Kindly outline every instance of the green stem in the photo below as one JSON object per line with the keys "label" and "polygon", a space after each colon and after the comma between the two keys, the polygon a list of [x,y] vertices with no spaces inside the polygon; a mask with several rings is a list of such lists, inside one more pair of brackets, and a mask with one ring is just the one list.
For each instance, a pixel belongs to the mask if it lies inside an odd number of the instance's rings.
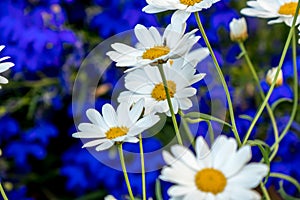
{"label": "green stem", "polygon": [[190,130],[189,126],[185,117],[184,117],[185,115],[180,109],[179,113],[181,117],[181,122],[183,126],[184,131],[186,134],[192,146],[195,148],[195,144],[194,137]]}
{"label": "green stem", "polygon": [[288,181],[294,185],[300,193],[300,186],[299,182],[295,179],[287,175],[279,173],[270,173],[270,175],[268,176],[281,179]]}
{"label": "green stem", "polygon": [[139,134],[139,142],[140,152],[141,162],[142,178],[142,186],[143,196],[143,200],[146,200],[146,188],[145,173],[144,155],[143,147],[142,138],[142,134]]}
{"label": "green stem", "polygon": [[0,183],[0,191],[2,196],[4,200],[8,200],[8,199],[2,186],[1,181]]}
{"label": "green stem", "polygon": [[[258,76],[254,67],[251,61],[247,51],[244,45],[244,43],[240,42],[239,41],[239,45],[242,51],[242,53],[244,56],[248,66],[249,66],[250,70],[258,88],[262,99],[265,99],[265,95],[261,86],[260,83]],[[279,137],[278,129],[275,117],[273,111],[270,106],[268,102],[266,105],[267,111],[269,115],[273,127],[274,133],[275,141],[278,141]],[[276,151],[278,148],[278,144],[276,147]]]}
{"label": "green stem", "polygon": [[213,61],[215,65],[220,79],[223,86],[224,90],[226,94],[228,104],[229,112],[231,120],[232,126],[232,130],[239,146],[241,146],[241,140],[238,133],[236,126],[235,119],[232,102],[227,84],[226,83],[224,76],[216,58],[205,32],[200,19],[199,14],[198,12],[195,12],[195,17],[199,28],[205,42],[209,50],[212,57]]}
{"label": "green stem", "polygon": [[285,128],[279,137],[279,139],[272,145],[271,150],[273,150],[273,151],[270,157],[270,161],[273,160],[276,155],[278,150],[277,147],[283,138],[284,138],[292,124],[293,121],[296,115],[298,103],[298,77],[297,62],[296,43],[297,43],[296,38],[295,31],[293,31],[293,42],[292,46],[293,56],[293,67],[294,73],[293,71],[294,77],[293,89],[294,91],[294,97],[292,110],[290,118]]}
{"label": "green stem", "polygon": [[169,91],[165,74],[163,69],[163,65],[162,64],[158,64],[158,68],[164,85],[164,87],[166,94],[168,104],[171,115],[172,120],[176,135],[178,142],[180,145],[184,145],[183,144],[180,134],[176,118],[172,104],[171,99],[169,92]]}
{"label": "green stem", "polygon": [[265,198],[265,200],[271,200],[271,199],[265,186],[261,181],[260,186],[262,190],[262,192]]}
{"label": "green stem", "polygon": [[134,198],[130,184],[126,168],[125,163],[123,152],[122,145],[122,143],[117,145],[118,147],[120,159],[121,164],[124,176],[128,191],[129,195],[131,200],[134,200]]}
{"label": "green stem", "polygon": [[299,0],[298,2],[295,14],[292,25],[289,32],[284,48],[280,59],[276,74],[268,92],[265,99],[264,100],[256,114],[247,132],[243,142],[243,145],[245,145],[254,127],[265,107],[272,93],[276,83],[279,73],[281,69],[287,52],[290,42],[292,38],[295,27],[296,20],[299,12],[299,4],[300,6]]}

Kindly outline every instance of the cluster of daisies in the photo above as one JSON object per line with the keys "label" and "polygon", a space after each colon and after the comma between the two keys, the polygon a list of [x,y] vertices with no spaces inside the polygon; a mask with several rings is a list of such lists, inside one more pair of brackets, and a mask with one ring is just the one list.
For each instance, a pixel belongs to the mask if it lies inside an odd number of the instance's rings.
{"label": "cluster of daisies", "polygon": [[[198,91],[192,85],[205,78],[205,74],[196,72],[196,65],[209,55],[208,48],[192,49],[201,37],[196,36],[197,29],[186,33],[186,21],[192,13],[207,9],[220,0],[146,0],[148,4],[143,10],[148,13],[157,13],[169,10],[175,10],[170,23],[162,33],[157,29],[153,27],[148,28],[139,24],[135,26],[134,31],[138,43],[132,46],[121,43],[115,43],[111,45],[112,51],[107,52],[107,56],[116,63],[116,67],[127,67],[125,79],[125,86],[127,90],[120,93],[118,99],[119,105],[115,110],[111,104],[105,104],[102,108],[102,115],[95,109],[88,109],[86,114],[91,123],[81,123],[78,128],[79,132],[74,133],[73,137],[85,139],[83,147],[94,147],[98,152],[126,142],[139,142],[137,136],[156,124],[160,119],[157,113],[162,113],[168,116],[175,114],[182,110],[187,110],[193,106],[191,99]],[[166,165],[161,172],[160,179],[175,184],[167,190],[170,197],[175,200],[179,199],[190,200],[198,199],[223,200],[238,200],[243,199],[258,200],[262,197],[252,188],[256,188],[269,171],[267,165],[260,163],[248,163],[252,155],[250,146],[246,145],[239,148],[235,139],[219,136],[210,148],[202,137],[196,138],[195,154],[189,149],[181,145],[171,146],[171,154],[164,150],[163,155]],[[292,25],[297,5],[297,0],[255,0],[246,2],[250,8],[243,8],[241,13],[245,15],[272,19],[269,24],[285,22],[288,26]],[[234,19],[230,24],[231,31],[230,36],[233,41],[242,42],[248,37],[245,18]],[[268,71],[268,82],[273,82],[277,68]],[[169,105],[170,101],[173,108],[172,113]],[[276,84],[283,83],[279,78]],[[300,22],[297,17],[296,26]],[[162,70],[165,77],[162,76]]]}

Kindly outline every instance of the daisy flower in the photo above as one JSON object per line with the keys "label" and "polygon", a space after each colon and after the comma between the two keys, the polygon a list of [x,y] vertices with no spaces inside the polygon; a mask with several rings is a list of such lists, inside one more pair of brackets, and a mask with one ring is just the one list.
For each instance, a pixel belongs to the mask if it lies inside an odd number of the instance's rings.
{"label": "daisy flower", "polygon": [[160,178],[165,181],[171,182],[175,184],[169,188],[168,193],[173,199],[195,200],[193,199],[204,200],[208,199],[211,200],[261,200],[260,195],[255,191],[250,189],[256,187],[267,174],[269,169],[268,169],[267,165],[260,163],[253,163],[247,164],[250,160],[252,155],[250,146],[244,146],[237,150],[237,142],[232,138],[228,138],[224,136],[219,136],[214,143],[210,151],[209,148],[203,137],[198,137],[196,140],[196,156],[188,149],[184,146],[176,145],[171,147],[172,155],[164,150],[163,157],[168,166],[165,166],[162,170]]}
{"label": "daisy flower", "polygon": [[138,43],[135,47],[132,47],[122,43],[115,43],[110,46],[115,50],[107,52],[107,54],[110,58],[112,60],[116,62],[116,66],[122,67],[135,66],[132,69],[150,64],[153,65],[165,63],[169,59],[173,59],[178,58],[186,54],[200,38],[200,36],[196,36],[193,34],[197,31],[196,29],[190,32],[185,34],[185,24],[179,23],[173,20],[173,23],[169,24],[162,36],[156,28],[150,27],[149,29],[144,26],[139,24],[135,26],[134,30]]}
{"label": "daisy flower", "polygon": [[[241,10],[241,13],[248,16],[264,18],[277,18],[272,20],[271,20],[267,23],[270,24],[280,23],[284,22],[286,25],[291,26],[295,14],[298,1],[299,0],[256,0],[254,1],[248,1],[247,4],[251,8],[245,8]],[[297,17],[296,25],[298,25],[300,21],[300,17]]]}
{"label": "daisy flower", "polygon": [[[10,68],[14,66],[14,63],[10,62],[2,62],[4,63],[0,63],[0,73],[1,73],[8,70]],[[8,81],[5,77],[1,76],[0,77],[0,84],[7,84],[8,82]],[[1,62],[10,58],[9,56],[4,56],[6,57],[0,58],[0,62]],[[4,45],[0,45],[0,53],[5,47]],[[0,88],[1,90],[1,85]]]}
{"label": "daisy flower", "polygon": [[139,141],[136,137],[139,134],[151,127],[159,121],[159,117],[153,114],[141,117],[143,111],[144,101],[140,99],[130,110],[130,105],[127,103],[121,103],[115,112],[114,108],[109,104],[105,104],[102,108],[102,116],[98,111],[94,109],[90,109],[86,111],[86,114],[91,123],[80,123],[78,127],[79,131],[71,135],[76,138],[93,139],[85,143],[82,148],[89,147],[96,147],[96,151],[101,151],[109,148],[116,143],[124,142],[128,142],[135,143]]}
{"label": "daisy flower", "polygon": [[203,9],[207,9],[213,6],[211,5],[221,0],[163,0],[165,1],[157,0],[147,0],[145,1],[149,4],[142,9],[142,10],[147,13],[157,13],[169,10],[176,10],[173,17],[184,20],[187,20],[191,13],[200,11]]}
{"label": "daisy flower", "polygon": [[[136,102],[140,99],[145,99],[145,112],[146,114],[154,112],[165,113],[169,116],[171,116],[168,104],[165,90],[163,82],[159,72],[158,68],[149,66],[145,66],[147,67],[137,69],[127,74],[125,78],[125,87],[130,91],[125,91],[121,93],[118,98],[118,102],[128,102],[132,103]],[[196,70],[195,68],[188,64],[184,66],[177,64],[177,61],[172,61],[164,64],[164,73],[165,73],[170,96],[174,111],[175,115],[179,109],[186,110],[192,107],[192,102],[189,98],[196,94],[196,89],[190,86],[194,83],[204,78],[205,74],[195,74]]]}

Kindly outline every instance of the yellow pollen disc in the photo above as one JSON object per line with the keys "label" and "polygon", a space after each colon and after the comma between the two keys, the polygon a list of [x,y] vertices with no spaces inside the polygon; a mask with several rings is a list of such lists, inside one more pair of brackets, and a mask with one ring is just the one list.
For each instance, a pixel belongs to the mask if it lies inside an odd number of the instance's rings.
{"label": "yellow pollen disc", "polygon": [[294,16],[296,12],[297,2],[289,2],[291,3],[286,3],[281,6],[280,7],[278,11],[279,14],[286,15],[290,15]]}
{"label": "yellow pollen disc", "polygon": [[180,3],[188,6],[192,6],[197,3],[199,3],[203,0],[180,0]]}
{"label": "yellow pollen disc", "polygon": [[[158,83],[160,84],[156,84],[151,94],[152,98],[156,99],[158,101],[162,101],[166,99],[167,99],[166,93],[165,91],[164,84],[162,83]],[[173,98],[175,93],[176,93],[176,84],[172,81],[167,81],[167,85],[169,93],[171,98]]]}
{"label": "yellow pollen disc", "polygon": [[143,53],[142,58],[144,59],[148,59],[153,60],[169,53],[170,51],[171,50],[167,47],[163,46],[154,46],[156,47],[151,47],[153,48],[148,49]]}
{"label": "yellow pollen disc", "polygon": [[109,139],[114,139],[118,137],[123,136],[127,134],[129,130],[127,127],[112,127],[114,128],[110,128],[106,133],[106,138]]}
{"label": "yellow pollen disc", "polygon": [[222,192],[226,186],[227,180],[223,173],[221,171],[210,168],[206,168],[202,170],[198,171],[195,177],[195,182],[197,187],[200,191],[213,193],[215,195]]}

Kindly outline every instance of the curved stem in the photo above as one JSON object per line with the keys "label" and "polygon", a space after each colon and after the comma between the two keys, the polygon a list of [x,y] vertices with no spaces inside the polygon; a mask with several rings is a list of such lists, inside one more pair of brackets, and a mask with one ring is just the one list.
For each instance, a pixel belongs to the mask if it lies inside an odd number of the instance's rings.
{"label": "curved stem", "polygon": [[134,200],[134,198],[130,184],[126,168],[125,163],[123,152],[122,145],[122,143],[117,145],[118,147],[120,159],[121,164],[124,176],[128,191],[129,195],[131,200]]}
{"label": "curved stem", "polygon": [[281,179],[288,181],[294,185],[300,193],[300,186],[299,182],[295,179],[287,175],[279,173],[270,173],[270,175],[268,176]]}
{"label": "curved stem", "polygon": [[195,144],[194,137],[190,130],[189,126],[185,117],[184,117],[185,115],[180,109],[179,114],[181,117],[181,122],[183,126],[184,131],[189,139],[192,146],[193,147],[195,148]]}
{"label": "curved stem", "polygon": [[[249,67],[253,77],[256,83],[260,93],[262,99],[265,99],[265,95],[261,86],[260,83],[258,76],[254,67],[251,61],[247,51],[244,45],[244,43],[240,42],[239,41],[239,45],[241,49],[247,63],[247,64]],[[273,127],[274,133],[275,141],[278,141],[279,138],[277,137],[279,136],[278,129],[275,117],[273,111],[270,106],[268,102],[266,105],[267,111],[269,115]],[[276,149],[278,149],[278,145],[277,144]]]}
{"label": "curved stem", "polygon": [[227,84],[226,83],[224,76],[216,58],[205,32],[200,19],[199,14],[198,12],[195,12],[195,17],[199,28],[205,42],[209,50],[212,57],[213,61],[215,65],[220,79],[223,86],[224,90],[226,94],[228,104],[229,112],[231,120],[232,126],[232,130],[239,146],[241,146],[241,142],[236,126],[233,108],[232,102]]}
{"label": "curved stem", "polygon": [[8,198],[5,193],[4,188],[3,189],[2,185],[0,181],[0,191],[2,196],[4,200],[8,200]]}
{"label": "curved stem", "polygon": [[270,161],[273,160],[276,155],[278,150],[277,147],[287,133],[296,115],[298,104],[298,76],[297,63],[296,42],[297,44],[296,38],[295,31],[293,31],[293,43],[292,47],[293,55],[293,67],[294,73],[293,71],[294,77],[293,89],[294,91],[294,97],[292,110],[290,118],[285,128],[279,137],[279,139],[272,145],[271,150],[273,150],[273,151],[270,157]]}
{"label": "curved stem", "polygon": [[169,91],[165,74],[163,69],[163,65],[162,64],[158,64],[158,68],[164,85],[164,87],[166,94],[168,104],[171,115],[172,120],[176,135],[178,142],[180,145],[184,145],[183,144],[180,134],[176,118],[172,104],[171,99],[169,92]]}
{"label": "curved stem", "polygon": [[261,181],[260,186],[262,190],[262,192],[265,198],[265,200],[271,200],[271,199],[265,186]]}
{"label": "curved stem", "polygon": [[278,77],[279,73],[281,69],[287,52],[291,39],[292,38],[295,27],[296,20],[299,12],[299,4],[300,6],[299,0],[298,2],[295,14],[292,25],[289,32],[281,57],[279,63],[274,79],[266,96],[266,97],[261,105],[254,118],[246,134],[245,138],[243,142],[243,145],[245,145],[254,127],[265,107],[272,93],[275,86],[276,81]]}
{"label": "curved stem", "polygon": [[143,196],[143,200],[146,200],[146,188],[145,173],[144,155],[143,147],[142,138],[142,134],[139,134],[139,142],[140,152],[141,162],[142,178],[142,186]]}

